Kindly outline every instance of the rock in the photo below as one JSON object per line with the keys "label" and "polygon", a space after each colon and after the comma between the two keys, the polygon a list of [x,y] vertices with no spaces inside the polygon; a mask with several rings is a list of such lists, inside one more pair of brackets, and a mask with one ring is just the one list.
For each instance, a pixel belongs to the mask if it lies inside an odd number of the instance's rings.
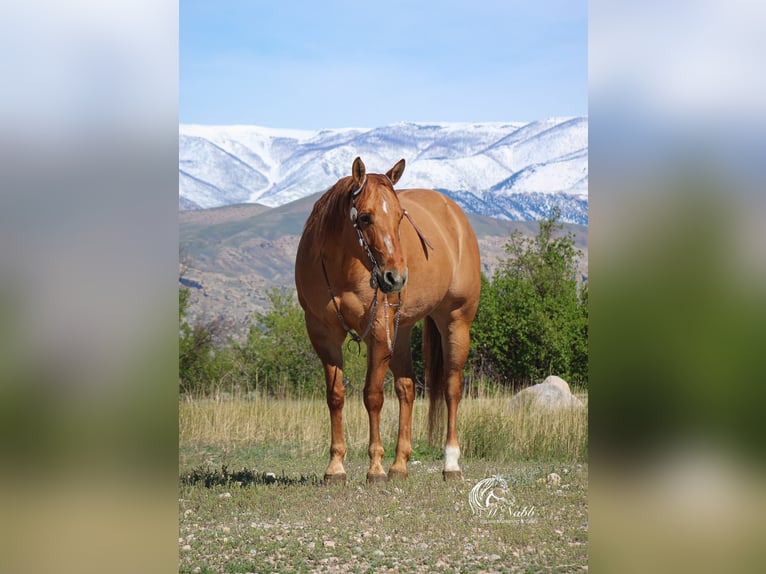
{"label": "rock", "polygon": [[571,390],[567,382],[563,379],[559,377],[554,375],[549,375],[541,384],[551,384],[558,387],[563,391],[567,393],[571,394]]}
{"label": "rock", "polygon": [[336,545],[335,541],[329,540],[325,540],[323,543],[324,547],[327,548],[335,548]]}
{"label": "rock", "polygon": [[553,376],[549,376],[545,381],[522,390],[513,397],[513,405],[522,405],[537,408],[541,407],[551,409],[578,407],[582,406],[582,402],[570,393],[568,384],[563,379]]}
{"label": "rock", "polygon": [[382,550],[378,549],[371,553],[375,556],[381,557],[384,556],[384,552]]}
{"label": "rock", "polygon": [[560,475],[556,473],[550,473],[546,478],[546,482],[547,484],[558,485],[560,484],[562,479]]}

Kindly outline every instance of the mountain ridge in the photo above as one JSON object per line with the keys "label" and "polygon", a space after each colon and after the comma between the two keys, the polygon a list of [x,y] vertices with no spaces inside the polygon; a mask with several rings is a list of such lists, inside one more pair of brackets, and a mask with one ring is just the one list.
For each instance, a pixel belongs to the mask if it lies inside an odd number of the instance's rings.
{"label": "mountain ridge", "polygon": [[403,122],[375,128],[345,128],[310,131],[239,125],[225,126],[180,125],[179,130],[179,210],[207,208],[244,203],[257,203],[277,207],[325,190],[349,172],[354,157],[361,156],[371,172],[383,172],[402,156],[407,160],[407,168],[400,184],[402,188],[422,187],[436,189],[456,200],[467,212],[505,219],[537,220],[551,215],[553,207],[559,207],[563,221],[586,225],[588,220],[587,117],[570,117],[528,122],[477,122],[473,123]]}

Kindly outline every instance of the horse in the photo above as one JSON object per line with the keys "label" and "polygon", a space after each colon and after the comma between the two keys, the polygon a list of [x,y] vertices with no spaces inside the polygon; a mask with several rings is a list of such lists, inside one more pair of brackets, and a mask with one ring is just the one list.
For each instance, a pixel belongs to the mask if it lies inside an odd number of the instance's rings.
{"label": "horse", "polygon": [[[412,449],[411,439],[414,392],[414,375],[410,340],[413,326],[422,319],[426,383],[429,396],[429,436],[432,440],[443,424],[446,405],[447,425],[442,476],[445,480],[462,478],[457,430],[457,412],[462,393],[462,371],[469,352],[469,329],[477,311],[480,289],[480,257],[477,239],[465,214],[451,199],[436,191],[424,189],[393,189],[404,173],[405,162],[403,158],[384,174],[369,173],[359,156],[353,162],[350,176],[342,177],[316,201],[305,224],[296,254],[295,278],[298,295],[310,341],[323,366],[331,426],[330,461],[324,476],[325,482],[346,482],[346,473],[343,463],[347,449],[343,431],[344,384],[343,375],[343,345],[348,336],[359,344],[366,343],[367,367],[363,396],[369,419],[369,456],[368,483],[382,482],[392,478],[406,478]],[[382,463],[384,452],[379,427],[385,376],[389,368],[393,373],[395,390],[399,403],[399,427],[394,461],[386,475]]]}

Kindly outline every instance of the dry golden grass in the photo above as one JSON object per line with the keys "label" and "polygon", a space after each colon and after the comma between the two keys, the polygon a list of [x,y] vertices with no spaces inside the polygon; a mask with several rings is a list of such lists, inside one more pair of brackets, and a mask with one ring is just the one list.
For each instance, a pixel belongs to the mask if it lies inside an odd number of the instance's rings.
{"label": "dry golden grass", "polygon": [[[179,439],[181,447],[209,446],[230,449],[263,445],[275,446],[282,445],[297,455],[327,455],[329,444],[329,415],[325,401],[320,398],[271,398],[257,395],[249,397],[226,397],[214,399],[184,399],[179,406]],[[458,418],[458,430],[463,457],[498,460],[555,460],[581,461],[587,459],[587,394],[578,395],[586,407],[543,412],[512,406],[512,395],[501,393],[493,397],[466,398],[461,402]],[[344,425],[349,453],[366,453],[369,432],[367,413],[359,396],[347,397],[344,413]],[[429,448],[427,437],[427,400],[417,399],[415,405],[413,421],[413,446],[416,454],[438,456],[442,448]],[[392,454],[398,430],[398,404],[395,397],[387,396],[381,419],[381,434],[387,453]]]}

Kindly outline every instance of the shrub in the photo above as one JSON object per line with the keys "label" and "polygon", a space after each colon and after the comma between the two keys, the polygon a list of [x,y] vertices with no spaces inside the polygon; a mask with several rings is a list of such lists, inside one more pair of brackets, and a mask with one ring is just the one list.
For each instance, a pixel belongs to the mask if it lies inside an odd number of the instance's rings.
{"label": "shrub", "polygon": [[583,385],[587,383],[587,284],[579,285],[576,274],[580,252],[575,248],[573,234],[555,235],[563,226],[555,222],[558,217],[557,211],[552,217],[540,222],[538,234],[532,238],[524,238],[519,231],[512,234],[506,248],[509,258],[502,261],[491,280],[483,277],[479,308],[472,332],[472,362],[474,366],[512,385],[524,385],[553,373]]}

